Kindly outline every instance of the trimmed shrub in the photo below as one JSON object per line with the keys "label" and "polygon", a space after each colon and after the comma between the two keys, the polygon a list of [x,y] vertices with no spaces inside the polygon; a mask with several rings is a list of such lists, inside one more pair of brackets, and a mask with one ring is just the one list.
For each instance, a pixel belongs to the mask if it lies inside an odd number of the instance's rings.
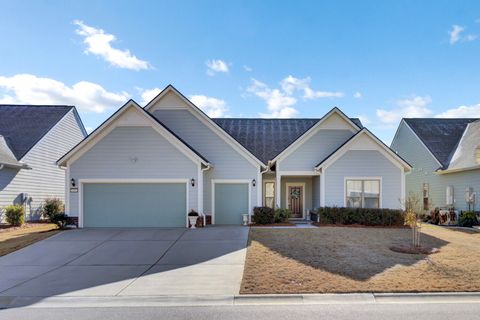
{"label": "trimmed shrub", "polygon": [[64,212],[64,204],[60,199],[56,198],[49,198],[45,200],[45,201],[42,207],[42,215],[46,218],[52,223],[56,224],[60,228],[65,228],[67,224],[68,220],[68,216]]}
{"label": "trimmed shrub", "polygon": [[278,208],[274,211],[274,222],[276,223],[280,223],[285,222],[290,218],[291,214],[291,210],[288,209]]}
{"label": "trimmed shrub", "polygon": [[5,215],[7,223],[8,223],[14,226],[20,226],[24,224],[25,214],[24,206],[22,205],[16,204],[18,205],[9,205],[5,207]]}
{"label": "trimmed shrub", "polygon": [[315,214],[319,215],[320,224],[342,224],[347,225],[354,224],[358,224],[370,226],[402,226],[404,223],[404,214],[403,210],[389,209],[365,208],[334,207],[333,207],[322,207],[315,210]]}
{"label": "trimmed shrub", "polygon": [[254,209],[254,213],[252,217],[252,221],[257,224],[273,224],[275,221],[275,216],[274,211],[272,208],[266,207],[255,207]]}
{"label": "trimmed shrub", "polygon": [[42,215],[46,218],[51,221],[52,217],[59,214],[64,213],[64,205],[62,201],[60,199],[56,198],[47,198],[44,202],[43,206],[42,207]]}
{"label": "trimmed shrub", "polygon": [[463,212],[460,216],[458,221],[458,225],[462,227],[471,227],[478,224],[478,220],[475,213],[472,211],[466,211],[468,212]]}

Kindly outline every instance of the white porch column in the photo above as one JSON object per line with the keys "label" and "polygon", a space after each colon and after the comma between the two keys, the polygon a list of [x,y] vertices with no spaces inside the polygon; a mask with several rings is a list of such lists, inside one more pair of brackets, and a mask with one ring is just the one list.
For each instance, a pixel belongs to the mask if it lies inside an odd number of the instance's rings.
{"label": "white porch column", "polygon": [[322,172],[320,175],[320,206],[323,207],[325,206],[325,170],[322,170]]}
{"label": "white porch column", "polygon": [[280,208],[281,208],[281,174],[278,170],[276,173],[275,193],[275,202],[277,207]]}

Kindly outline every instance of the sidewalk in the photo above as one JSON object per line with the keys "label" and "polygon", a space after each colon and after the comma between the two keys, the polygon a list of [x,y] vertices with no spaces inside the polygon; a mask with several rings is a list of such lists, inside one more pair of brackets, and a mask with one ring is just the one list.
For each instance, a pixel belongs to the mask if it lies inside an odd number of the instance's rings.
{"label": "sidewalk", "polygon": [[161,307],[184,306],[226,306],[239,305],[243,306],[252,305],[305,305],[328,304],[390,304],[401,303],[406,304],[447,303],[480,303],[480,292],[463,292],[459,293],[370,293],[348,294],[302,294],[280,295],[232,295],[184,296],[132,296],[126,297],[122,296],[100,297],[49,297],[42,299],[31,297],[10,297],[6,296],[0,297],[0,308],[26,307],[31,308],[68,308],[72,307],[81,308],[114,307]]}

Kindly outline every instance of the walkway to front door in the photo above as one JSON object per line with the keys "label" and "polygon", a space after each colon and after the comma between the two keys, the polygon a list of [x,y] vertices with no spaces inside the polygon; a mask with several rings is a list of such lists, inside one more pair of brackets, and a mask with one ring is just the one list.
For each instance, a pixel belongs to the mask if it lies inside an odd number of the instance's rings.
{"label": "walkway to front door", "polygon": [[292,218],[303,218],[304,202],[304,184],[296,183],[287,183],[287,199],[288,209],[290,209],[292,213]]}

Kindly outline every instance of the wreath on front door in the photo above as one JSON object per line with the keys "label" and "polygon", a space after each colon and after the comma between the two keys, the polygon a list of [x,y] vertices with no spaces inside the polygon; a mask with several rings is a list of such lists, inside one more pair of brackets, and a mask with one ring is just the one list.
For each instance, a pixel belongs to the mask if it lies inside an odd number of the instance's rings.
{"label": "wreath on front door", "polygon": [[294,188],[295,189],[291,189],[290,193],[290,197],[293,199],[299,199],[300,197],[300,189]]}

